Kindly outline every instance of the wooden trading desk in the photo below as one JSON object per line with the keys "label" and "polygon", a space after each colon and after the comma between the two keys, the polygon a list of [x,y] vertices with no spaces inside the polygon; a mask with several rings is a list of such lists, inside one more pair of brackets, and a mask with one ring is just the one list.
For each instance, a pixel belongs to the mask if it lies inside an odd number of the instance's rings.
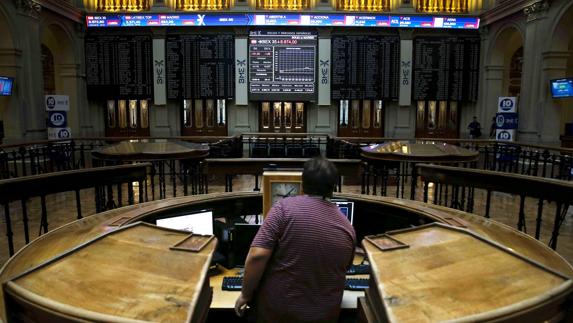
{"label": "wooden trading desk", "polygon": [[[241,269],[236,268],[234,269],[228,269],[219,265],[218,267],[219,273],[210,277],[210,284],[213,290],[213,297],[210,308],[213,309],[233,309],[236,301],[240,293],[239,291],[226,291],[222,290],[222,285],[223,277],[228,276],[235,276],[239,275]],[[357,299],[364,296],[364,291],[353,291],[345,290],[343,296],[341,308],[344,309],[357,309]],[[354,261],[355,264],[359,264],[362,260],[363,256],[356,255]],[[359,278],[369,278],[369,275],[355,275],[346,277]]]}
{"label": "wooden trading desk", "polygon": [[[186,211],[191,209],[222,208],[221,213],[243,209],[245,203],[262,202],[262,194],[257,192],[237,192],[199,195],[155,201],[111,210],[83,218],[51,231],[39,237],[18,251],[13,257],[9,259],[0,271],[0,283],[5,283],[43,263],[69,252],[75,248],[86,243],[107,232],[118,230],[138,221],[147,221],[161,215]],[[554,251],[538,241],[516,230],[486,218],[445,207],[418,202],[384,197],[353,194],[337,194],[336,198],[343,198],[361,203],[363,206],[384,208],[407,219],[415,219],[429,223],[456,223],[475,234],[510,249],[524,257],[543,265],[568,277],[573,277],[573,267]],[[229,292],[220,290],[223,276],[236,274],[236,270],[228,270],[210,278],[210,284],[213,290],[213,297],[211,305],[212,310],[223,309],[230,311],[233,307],[239,292]],[[342,305],[343,309],[355,308],[358,297],[366,294],[361,292],[345,291]],[[4,297],[4,290],[0,288],[0,320],[6,320]],[[404,259],[394,258],[394,262],[398,266],[400,261],[415,261],[414,255],[404,255]],[[94,257],[89,257],[93,262],[85,268],[100,268],[102,263]],[[166,267],[158,267],[158,275],[169,274],[170,269]],[[451,250],[445,249],[442,259],[448,259],[454,255]],[[149,295],[157,295],[161,288],[149,291]],[[382,271],[386,272],[389,264],[382,262]],[[446,288],[442,292],[447,295],[452,292]],[[113,283],[116,280],[110,280],[110,286],[121,286]],[[181,272],[188,275],[188,267]],[[433,253],[421,253],[430,257]],[[395,256],[401,253],[392,252]],[[410,291],[404,295],[410,296]],[[386,284],[386,280],[380,282]]]}
{"label": "wooden trading desk", "polygon": [[455,322],[481,322],[485,321],[508,322],[571,322],[573,315],[571,308],[573,293],[573,279],[519,254],[508,248],[466,229],[439,223],[433,223],[417,227],[393,231],[380,235],[367,237],[363,242],[372,266],[372,275],[369,288],[365,292],[366,297],[360,300],[359,322]]}
{"label": "wooden trading desk", "polygon": [[8,322],[81,322],[87,321],[102,322],[185,322],[202,323],[206,321],[211,297],[207,273],[217,241],[209,236],[193,236],[186,232],[168,229],[145,223],[135,223],[102,235],[76,248],[11,279],[3,286],[8,318]]}

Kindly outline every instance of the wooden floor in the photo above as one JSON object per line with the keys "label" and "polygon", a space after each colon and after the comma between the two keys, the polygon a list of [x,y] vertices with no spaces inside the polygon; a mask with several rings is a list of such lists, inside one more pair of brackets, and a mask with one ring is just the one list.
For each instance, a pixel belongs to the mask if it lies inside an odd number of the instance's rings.
{"label": "wooden floor", "polygon": [[[48,221],[50,230],[75,220],[76,216],[76,206],[74,192],[70,193],[51,195],[47,197]],[[492,219],[498,221],[515,228],[517,224],[519,207],[519,198],[508,194],[500,193],[494,193],[492,197],[492,204],[490,215]],[[568,262],[573,263],[573,206],[569,211],[560,231],[557,252],[563,256]],[[15,251],[25,245],[23,224],[20,209],[20,202],[11,204],[11,218],[14,235]],[[31,241],[38,236],[40,231],[40,218],[41,210],[38,198],[28,201],[30,237]],[[544,209],[541,236],[541,241],[547,245],[553,229],[555,207],[554,203],[545,202]],[[535,231],[537,208],[537,200],[526,200],[526,225],[527,233],[533,236]],[[4,211],[3,208],[0,212],[0,265],[9,258]],[[82,205],[82,212],[85,217],[95,213],[93,189],[81,191]],[[252,191],[255,186],[254,177],[250,176],[239,176],[234,179],[233,191]],[[481,216],[485,215],[485,192],[477,190],[476,193],[474,213]],[[224,192],[223,180],[218,178],[210,178],[209,183],[209,193]],[[348,185],[343,185],[343,193],[360,193],[360,186],[355,183]],[[395,196],[395,187],[389,187],[388,196]],[[182,187],[177,187],[177,196],[183,196]],[[172,187],[167,186],[167,196],[172,196]],[[421,189],[419,189],[417,199],[422,200]]]}

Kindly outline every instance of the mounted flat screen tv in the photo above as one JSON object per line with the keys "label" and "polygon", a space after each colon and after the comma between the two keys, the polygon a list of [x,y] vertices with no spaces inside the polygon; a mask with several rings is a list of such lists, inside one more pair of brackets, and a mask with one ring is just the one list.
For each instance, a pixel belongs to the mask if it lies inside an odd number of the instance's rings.
{"label": "mounted flat screen tv", "polygon": [[13,78],[9,77],[0,76],[0,96],[11,96],[12,94],[13,82]]}
{"label": "mounted flat screen tv", "polygon": [[551,80],[551,87],[552,97],[555,98],[562,98],[573,97],[573,78],[563,78],[565,79],[561,79]]}

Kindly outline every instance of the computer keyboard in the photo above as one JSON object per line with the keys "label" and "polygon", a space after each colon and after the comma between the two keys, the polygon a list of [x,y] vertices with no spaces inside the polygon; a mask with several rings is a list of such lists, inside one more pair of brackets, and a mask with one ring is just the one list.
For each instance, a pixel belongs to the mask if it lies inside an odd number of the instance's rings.
{"label": "computer keyboard", "polygon": [[235,291],[240,291],[242,287],[243,277],[239,276],[224,276],[223,279],[222,286],[222,290]]}
{"label": "computer keyboard", "polygon": [[368,288],[369,284],[369,279],[363,278],[348,278],[346,279],[345,288],[346,290],[350,290],[359,291]]}
{"label": "computer keyboard", "polygon": [[366,264],[361,264],[363,265],[351,265],[347,270],[346,274],[349,275],[355,275],[366,274],[370,274],[371,270],[370,269],[370,265]]}
{"label": "computer keyboard", "polygon": [[[232,291],[240,291],[242,286],[243,278],[240,276],[223,276],[222,288],[223,290]],[[347,278],[345,284],[345,290],[363,290],[367,288],[369,284],[369,279],[363,278]]]}

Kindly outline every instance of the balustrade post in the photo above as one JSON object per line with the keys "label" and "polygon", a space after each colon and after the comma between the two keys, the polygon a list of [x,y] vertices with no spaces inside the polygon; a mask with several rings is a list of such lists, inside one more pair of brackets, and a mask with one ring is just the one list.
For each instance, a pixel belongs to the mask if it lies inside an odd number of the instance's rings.
{"label": "balustrade post", "polygon": [[14,253],[13,232],[12,230],[11,219],[10,215],[9,202],[6,202],[6,204],[4,204],[4,211],[6,227],[6,235],[8,240],[8,244],[9,254],[11,257]]}
{"label": "balustrade post", "polygon": [[[557,246],[557,240],[558,238],[562,215],[561,216],[563,204],[562,203],[558,203],[556,209],[556,211],[554,221],[554,226],[551,238],[549,243],[550,247],[554,250],[556,250]],[[565,208],[565,212],[562,213],[566,213],[568,206],[568,204]]]}
{"label": "balustrade post", "polygon": [[77,213],[77,219],[81,219],[82,217],[81,205],[80,190],[75,190],[76,205]]}
{"label": "balustrade post", "polygon": [[127,184],[128,202],[129,205],[133,205],[134,203],[134,191],[133,184],[130,180]]}
{"label": "balustrade post", "polygon": [[45,195],[41,195],[41,217],[40,230],[38,236],[40,236],[43,228],[44,233],[47,233],[48,231],[48,225],[47,212],[47,208],[46,204]]}
{"label": "balustrade post", "polygon": [[417,170],[416,163],[410,163],[412,164],[411,181],[411,197],[410,195],[411,200],[415,200],[415,196],[417,181]]}
{"label": "balustrade post", "polygon": [[22,167],[22,176],[27,176],[26,164],[25,159],[26,161],[25,155],[26,157],[26,148],[25,150],[24,146],[20,146],[19,151],[20,159]]}
{"label": "balustrade post", "polygon": [[488,188],[487,193],[485,200],[485,216],[488,220],[489,218],[489,210],[491,206],[491,189],[490,191]]}
{"label": "balustrade post", "polygon": [[526,196],[522,195],[520,197],[520,205],[519,212],[518,225],[517,223],[518,230],[526,233],[527,231],[525,219],[525,215],[524,211],[525,205],[524,207],[525,201],[525,197]]}
{"label": "balustrade post", "polygon": [[21,201],[22,213],[22,218],[24,229],[25,242],[26,244],[29,243],[30,239],[29,238],[29,230],[27,206],[27,201],[26,199],[22,199]]}

